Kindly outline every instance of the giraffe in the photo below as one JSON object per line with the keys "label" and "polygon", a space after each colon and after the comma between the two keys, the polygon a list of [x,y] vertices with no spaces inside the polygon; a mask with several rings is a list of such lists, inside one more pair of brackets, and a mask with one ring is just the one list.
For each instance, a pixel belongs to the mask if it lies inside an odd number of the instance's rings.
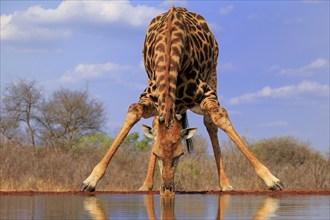
{"label": "giraffe", "polygon": [[249,161],[254,168],[256,173],[265,183],[270,190],[282,190],[283,186],[280,180],[276,177],[252,154],[234,128],[225,109],[221,107],[216,93],[217,77],[216,71],[218,55],[218,45],[205,20],[201,15],[191,12],[184,8],[177,8],[173,5],[169,11],[155,17],[150,23],[146,34],[143,51],[144,64],[148,77],[148,85],[141,95],[138,102],[130,105],[123,125],[113,143],[102,159],[95,167],[90,175],[83,183],[81,187],[81,191],[94,191],[97,184],[104,174],[111,159],[132,127],[142,118],[154,117],[152,128],[144,125],[143,130],[148,136],[153,137],[152,150],[146,179],[141,189],[147,190],[152,188],[152,176],[156,158],[158,158],[161,171],[161,187],[160,194],[171,195],[175,194],[174,185],[174,173],[178,160],[183,153],[182,139],[189,139],[195,132],[196,128],[188,128],[182,129],[182,119],[176,115],[184,115],[188,110],[204,116],[204,124],[207,129],[213,149],[219,177],[219,186],[224,191],[233,189],[228,180],[224,171],[217,133],[218,127],[225,132]]}

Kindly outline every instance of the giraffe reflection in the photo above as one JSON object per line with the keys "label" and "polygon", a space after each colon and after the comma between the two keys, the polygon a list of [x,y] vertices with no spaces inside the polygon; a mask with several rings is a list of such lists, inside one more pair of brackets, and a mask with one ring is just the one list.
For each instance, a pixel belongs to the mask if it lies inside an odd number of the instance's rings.
{"label": "giraffe reflection", "polygon": [[275,198],[271,197],[267,197],[266,199],[262,201],[258,207],[257,211],[253,219],[255,220],[262,219],[267,219],[271,216],[277,211],[279,207],[278,200]]}
{"label": "giraffe reflection", "polygon": [[[155,196],[160,199],[160,215],[157,215],[155,208],[155,199],[153,194],[145,194],[144,197],[144,203],[146,208],[147,218],[150,220],[156,220],[158,216],[160,216],[160,220],[176,219],[175,212],[175,196]],[[240,213],[240,218],[244,217],[253,219],[258,220],[268,219],[275,214],[279,207],[279,203],[278,199],[271,197],[267,197],[262,199],[255,211],[251,210],[253,214],[248,216],[241,216],[245,213]],[[231,203],[230,200],[232,196],[228,194],[218,195],[216,219],[222,220],[220,219],[233,218],[232,214],[239,210],[238,206],[243,205],[236,202]],[[98,220],[108,219],[108,216],[112,214],[110,213],[107,214],[107,207],[101,204],[99,198],[95,196],[89,197],[84,197],[84,208],[93,219]],[[192,205],[192,210],[180,210],[183,211],[178,213],[186,215],[188,211],[189,212],[194,210],[194,204],[190,204]],[[203,213],[207,215],[206,217],[214,216],[213,213]],[[182,208],[181,206],[177,206],[177,209]],[[209,212],[212,208],[204,211]],[[183,201],[179,198],[178,202]],[[188,216],[181,216],[181,218],[186,217]],[[236,217],[238,216],[234,214]]]}
{"label": "giraffe reflection", "polygon": [[[173,196],[161,196],[160,198],[160,202],[161,218],[159,218],[163,220],[172,219],[176,219],[175,216],[174,206],[175,202],[175,197]],[[149,220],[155,220],[156,218],[154,207],[154,196],[151,194],[147,194],[149,195],[145,195],[145,200],[144,200],[148,215]]]}
{"label": "giraffe reflection", "polygon": [[[273,216],[279,207],[277,198],[268,197],[262,200],[258,206],[254,216],[252,219],[257,220],[269,219],[269,217]],[[160,196],[160,203],[161,219],[176,219],[175,214],[175,196]],[[218,195],[218,199],[217,214],[216,219],[225,219],[225,211],[228,205],[231,195]],[[145,200],[144,200],[146,207],[149,220],[153,220],[157,219],[156,216],[154,206],[154,195],[150,194],[145,195]]]}
{"label": "giraffe reflection", "polygon": [[106,220],[107,218],[106,214],[104,210],[101,206],[100,202],[98,198],[94,196],[89,196],[91,197],[84,197],[84,208],[89,214],[92,218],[93,219],[102,220]]}
{"label": "giraffe reflection", "polygon": [[224,215],[225,209],[227,206],[228,201],[230,197],[230,195],[224,195],[220,196],[219,194],[218,199],[218,210],[216,219],[223,219]]}

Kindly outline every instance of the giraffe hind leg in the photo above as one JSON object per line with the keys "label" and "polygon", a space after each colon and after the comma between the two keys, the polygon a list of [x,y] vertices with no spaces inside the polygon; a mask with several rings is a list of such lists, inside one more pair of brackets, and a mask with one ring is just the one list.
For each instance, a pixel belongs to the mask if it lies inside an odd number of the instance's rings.
{"label": "giraffe hind leg", "polygon": [[284,186],[282,182],[277,178],[271,174],[267,167],[262,164],[251,152],[245,144],[242,139],[237,133],[233,127],[227,112],[224,108],[220,107],[218,100],[215,96],[205,98],[201,103],[200,106],[202,110],[206,111],[208,115],[209,115],[216,126],[223,130],[231,139],[253,166],[257,175],[263,180],[269,189],[274,190],[282,190]]}
{"label": "giraffe hind leg", "polygon": [[210,116],[206,115],[205,117],[204,115],[204,124],[207,129],[210,138],[214,153],[214,155],[217,167],[219,178],[219,184],[222,191],[228,191],[233,190],[233,188],[230,184],[226,176],[224,169],[221,153],[217,134],[218,127],[214,124]]}

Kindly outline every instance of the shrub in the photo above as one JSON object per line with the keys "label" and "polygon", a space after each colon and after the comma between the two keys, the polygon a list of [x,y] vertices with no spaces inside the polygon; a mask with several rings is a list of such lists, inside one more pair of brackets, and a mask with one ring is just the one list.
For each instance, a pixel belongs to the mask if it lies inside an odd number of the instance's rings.
{"label": "shrub", "polygon": [[[0,190],[19,190],[52,191],[78,190],[82,182],[90,173],[96,164],[100,161],[113,139],[100,133],[82,138],[77,146],[70,148],[60,148],[21,146],[16,146],[11,143],[1,143],[0,148],[1,167],[0,172]],[[290,137],[280,137],[260,141],[248,145],[254,153],[271,171],[277,177],[282,180],[287,190],[311,190],[330,189],[330,155],[323,155],[310,149],[309,145]],[[137,190],[142,184],[146,175],[151,150],[142,150],[135,148],[140,141],[133,132],[118,150],[109,165],[107,172],[97,187],[97,190]],[[189,154],[186,152],[180,159],[175,176],[176,190],[194,191],[199,190],[218,190],[219,179],[213,153],[207,154],[206,140],[198,135],[195,139],[195,151]],[[252,167],[230,140],[222,143],[222,155],[227,176],[232,186],[238,190],[249,190],[266,189],[265,183],[257,177]],[[158,166],[156,165],[154,181],[154,189],[160,189],[160,178]]]}

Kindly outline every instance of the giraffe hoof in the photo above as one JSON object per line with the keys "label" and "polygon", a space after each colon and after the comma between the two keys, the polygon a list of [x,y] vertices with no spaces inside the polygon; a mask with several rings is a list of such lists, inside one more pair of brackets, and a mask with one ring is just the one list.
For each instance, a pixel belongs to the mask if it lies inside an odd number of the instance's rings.
{"label": "giraffe hoof", "polygon": [[88,184],[82,183],[80,189],[80,191],[87,192],[94,192],[95,191],[95,187]]}
{"label": "giraffe hoof", "polygon": [[140,187],[139,190],[140,191],[147,191],[152,190],[153,186],[149,187],[151,186],[146,186],[144,185]]}
{"label": "giraffe hoof", "polygon": [[93,171],[91,175],[86,179],[85,179],[81,185],[80,190],[80,191],[87,192],[94,192],[96,188],[98,182],[100,178],[101,177],[96,176]]}
{"label": "giraffe hoof", "polygon": [[268,188],[273,191],[282,190],[284,189],[284,184],[280,181],[276,181],[278,182],[274,182],[274,184],[270,187]]}
{"label": "giraffe hoof", "polygon": [[221,186],[221,191],[232,191],[235,189],[230,185],[222,187]]}

